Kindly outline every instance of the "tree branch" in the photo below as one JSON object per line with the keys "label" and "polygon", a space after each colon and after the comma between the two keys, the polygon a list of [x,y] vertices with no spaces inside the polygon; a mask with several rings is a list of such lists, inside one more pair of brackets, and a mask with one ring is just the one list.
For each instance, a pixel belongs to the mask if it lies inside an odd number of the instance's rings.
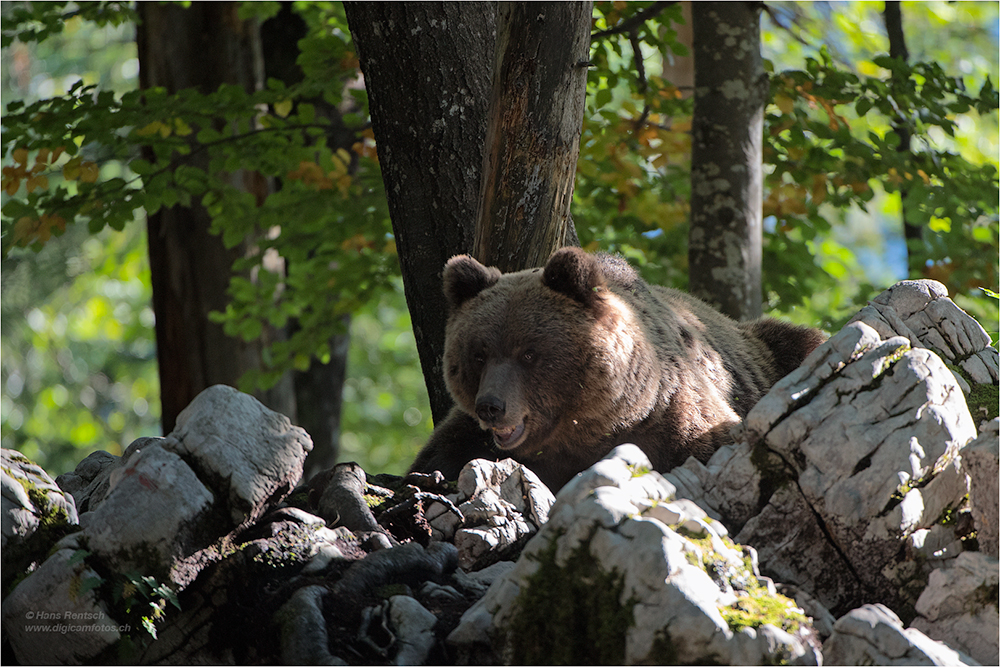
{"label": "tree branch", "polygon": [[592,33],[591,38],[592,42],[609,36],[629,32],[640,25],[648,19],[657,15],[671,5],[676,4],[676,0],[656,2],[649,7],[624,20],[616,25],[605,30],[596,33]]}

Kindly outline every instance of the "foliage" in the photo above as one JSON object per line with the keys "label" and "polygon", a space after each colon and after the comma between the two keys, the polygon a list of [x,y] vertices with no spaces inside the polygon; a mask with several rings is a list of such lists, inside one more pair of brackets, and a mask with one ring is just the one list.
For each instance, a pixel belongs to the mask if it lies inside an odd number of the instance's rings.
{"label": "foliage", "polygon": [[148,269],[143,229],[135,224],[122,233],[104,232],[91,237],[84,228],[75,228],[46,245],[39,254],[18,250],[3,265],[2,336],[3,419],[0,423],[0,438],[5,448],[15,447],[53,473],[72,469],[79,457],[78,446],[86,450],[105,449],[118,454],[136,437],[158,434],[159,398]]}
{"label": "foliage", "polygon": [[378,300],[366,305],[352,318],[348,373],[344,389],[341,437],[341,459],[360,463],[365,470],[404,475],[415,452],[428,440],[433,426],[428,396],[419,363],[409,315],[403,297],[399,278],[393,278],[396,289],[383,293]]}
{"label": "foliage", "polygon": [[[995,131],[991,151],[954,150],[956,141],[971,126],[996,124],[997,94],[988,71],[976,71],[978,82],[931,61],[904,64],[869,50],[874,40],[859,29],[882,19],[871,15],[848,26],[838,13],[871,12],[870,3],[844,3],[819,9],[799,3],[775,3],[794,29],[765,25],[765,53],[780,58],[782,70],[771,60],[771,99],[765,119],[765,228],[763,274],[766,308],[803,322],[835,330],[869,297],[896,279],[929,277],[944,281],[955,298],[996,333],[996,305],[978,298],[978,288],[997,284],[997,165]],[[689,156],[690,101],[661,76],[672,61],[688,55],[675,32],[682,20],[679,4],[653,13],[660,3],[595,3],[595,40],[574,208],[578,231],[585,246],[600,246],[620,251],[640,266],[647,279],[683,287],[686,280],[686,246]],[[907,183],[906,219],[925,226],[924,246],[912,248],[926,268],[921,276],[873,274],[882,287],[869,283],[858,254],[841,240],[855,211],[865,214],[861,235],[870,235],[890,211],[885,196],[899,193],[901,183]],[[860,41],[849,49],[838,42],[830,46],[850,57],[832,58],[824,32],[831,23]],[[899,141],[891,127],[905,122],[914,138],[910,153],[896,151]],[[902,237],[898,217],[892,234]],[[937,25],[944,40],[948,25]],[[933,41],[921,30],[923,45]],[[923,48],[940,59],[939,51]]]}
{"label": "foliage", "polygon": [[[911,66],[879,55],[873,60],[904,83],[900,84],[875,76],[860,76],[836,67],[823,49],[819,59],[807,58],[805,70],[783,72],[772,80],[772,101],[766,121],[770,138],[766,159],[773,169],[767,178],[772,186],[764,205],[764,216],[773,216],[786,238],[801,242],[827,237],[831,231],[829,208],[844,209],[853,205],[865,211],[874,194],[872,183],[877,183],[886,193],[896,193],[906,184],[905,210],[908,221],[925,227],[923,245],[909,248],[925,268],[924,276],[944,281],[952,293],[967,293],[974,288],[997,283],[997,269],[991,250],[998,246],[997,203],[999,198],[996,164],[975,165],[956,153],[936,148],[930,138],[933,127],[953,136],[956,115],[974,112],[987,116],[998,108],[998,94],[988,77],[977,94],[967,94],[962,80],[946,76],[939,64],[917,63]],[[899,135],[888,125],[890,120],[906,123],[919,144],[912,151],[899,151]],[[783,277],[767,285],[784,303],[802,297],[790,291]],[[769,246],[768,263],[787,264],[795,256],[790,243],[777,253]],[[869,114],[881,114],[881,120],[859,129],[857,120]],[[811,276],[819,289],[824,279],[844,277],[826,269],[826,275]]]}
{"label": "foliage", "polygon": [[[312,355],[328,359],[327,340],[342,328],[342,314],[356,312],[391,287],[388,281],[396,270],[393,245],[362,91],[344,87],[358,72],[340,5],[316,3],[298,6],[311,30],[301,42],[299,64],[308,77],[293,88],[273,79],[266,90],[252,94],[232,85],[204,95],[189,90],[173,96],[159,90],[141,92],[73,77],[67,94],[9,103],[4,117],[3,142],[10,164],[4,168],[4,309],[22,355],[4,354],[4,444],[25,450],[47,467],[71,467],[78,458],[71,445],[120,451],[134,436],[155,434],[158,411],[148,273],[142,276],[142,292],[129,288],[127,306],[93,297],[76,311],[57,295],[52,306],[27,307],[42,297],[28,288],[38,284],[31,249],[53,275],[53,289],[68,277],[80,275],[66,290],[80,300],[83,290],[102,293],[85,271],[118,268],[131,274],[147,272],[141,230],[132,222],[136,212],[201,202],[230,246],[254,236],[253,252],[239,263],[230,290],[232,301],[224,313],[215,314],[229,334],[253,339],[266,321],[279,327],[295,319],[295,334],[269,350],[271,367],[261,375],[245,378],[244,389],[272,384],[287,367],[304,368]],[[417,405],[384,419],[385,400],[374,399],[379,409],[348,407],[344,415],[345,443],[371,440],[371,435],[351,436],[393,424],[400,436],[379,438],[401,460],[398,443],[425,439],[429,427],[414,430],[414,424],[427,424],[426,393],[419,377],[401,388],[394,376],[387,387]],[[26,37],[79,31],[79,15],[112,10],[112,6],[83,3],[80,10],[60,4],[33,5]],[[102,360],[77,349],[78,327],[69,312],[88,316],[93,334],[118,343],[104,347]],[[331,121],[316,112],[317,105],[348,110],[335,120],[356,134],[350,151],[326,144]],[[92,255],[108,239],[120,239],[107,228],[126,230],[127,255],[92,262],[75,254],[81,243]],[[232,182],[240,171],[268,178],[277,185],[262,203]],[[371,371],[364,361],[349,370],[361,396],[385,397],[386,390],[354,376],[355,367]],[[397,321],[371,324],[371,317],[361,314],[357,326],[392,330]],[[277,5],[254,4],[244,8],[264,19]],[[368,337],[361,335],[357,358],[368,359]],[[143,367],[122,347],[143,351]],[[104,367],[113,361],[132,368],[130,373]],[[355,446],[352,455],[365,462],[368,452]],[[90,63],[78,62],[69,71],[87,71]],[[385,460],[384,445],[371,452]],[[64,276],[63,266],[81,266]],[[279,271],[268,260],[280,256]],[[111,287],[103,294],[125,294]]]}
{"label": "foliage", "polygon": [[114,603],[122,607],[125,618],[137,621],[137,627],[141,627],[153,640],[157,639],[157,626],[165,617],[168,602],[180,611],[181,607],[177,597],[170,583],[159,583],[155,577],[143,575],[135,570],[119,574],[115,573],[112,577],[111,590]]}
{"label": "foliage", "polygon": [[[620,253],[642,268],[644,276],[652,282],[683,287],[687,279],[686,242],[690,192],[690,119],[693,101],[683,91],[663,76],[664,65],[676,57],[688,56],[687,49],[679,40],[674,25],[683,21],[680,2],[643,21],[635,22],[658,3],[615,3],[599,2],[595,4],[595,33],[588,76],[586,109],[574,195],[573,214],[582,245],[589,250],[599,249]],[[632,24],[631,28],[621,33],[621,26]]]}
{"label": "foliage", "polygon": [[[383,287],[394,266],[394,252],[371,140],[364,137],[365,106],[341,119],[346,128],[358,135],[351,152],[328,146],[325,131],[331,124],[306,100],[320,95],[328,104],[340,104],[346,80],[356,76],[356,61],[345,49],[347,29],[329,30],[336,18],[312,13],[314,33],[300,59],[305,70],[325,79],[310,78],[292,87],[272,78],[265,89],[249,93],[240,86],[226,84],[207,94],[188,89],[172,95],[160,88],[119,94],[77,81],[66,94],[27,104],[15,100],[7,105],[2,142],[14,164],[3,169],[3,187],[9,198],[2,207],[4,230],[1,249],[6,257],[14,246],[39,247],[74,221],[86,221],[92,233],[107,226],[120,230],[142,209],[149,216],[163,207],[200,203],[212,216],[213,226],[230,248],[252,237],[255,250],[239,264],[230,291],[234,301],[218,319],[226,322],[226,332],[249,340],[259,337],[264,321],[281,328],[293,317],[300,323],[293,336],[271,348],[272,371],[246,380],[245,388],[271,386],[288,367],[306,368],[312,354],[328,359],[327,341],[342,319]],[[281,183],[261,201],[233,177],[242,172]],[[284,272],[266,266],[268,255],[282,257]],[[103,165],[128,164],[124,172]],[[317,34],[324,34],[328,43],[319,44]]]}

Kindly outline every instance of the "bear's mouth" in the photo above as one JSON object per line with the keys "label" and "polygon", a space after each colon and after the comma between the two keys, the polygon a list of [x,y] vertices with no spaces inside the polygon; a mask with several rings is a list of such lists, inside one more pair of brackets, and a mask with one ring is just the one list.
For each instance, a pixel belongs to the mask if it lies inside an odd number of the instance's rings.
{"label": "bear's mouth", "polygon": [[516,425],[507,427],[496,427],[492,428],[495,444],[502,449],[510,449],[518,445],[523,437],[525,429],[523,421]]}

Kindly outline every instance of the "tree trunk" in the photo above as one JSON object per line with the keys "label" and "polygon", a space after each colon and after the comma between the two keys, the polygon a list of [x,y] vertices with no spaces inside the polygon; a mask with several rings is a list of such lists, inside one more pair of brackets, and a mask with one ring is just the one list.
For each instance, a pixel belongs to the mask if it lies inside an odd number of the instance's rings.
{"label": "tree trunk", "polygon": [[473,254],[482,262],[506,272],[543,265],[553,252],[564,245],[578,245],[570,211],[585,101],[593,2],[503,2],[498,9],[496,57]]}
{"label": "tree trunk", "polygon": [[[164,433],[172,431],[178,413],[202,390],[217,383],[235,385],[246,371],[260,366],[261,351],[270,341],[265,339],[248,343],[225,336],[220,325],[209,321],[208,313],[225,309],[233,261],[246,251],[244,247],[226,249],[219,237],[209,232],[210,218],[204,208],[176,206],[149,216],[147,222]],[[157,3],[138,3],[137,40],[141,88],[164,87],[170,94],[189,87],[212,93],[221,83],[240,84],[251,90],[261,81],[260,42],[256,22],[239,20],[236,3],[194,3],[188,8]],[[274,409],[294,417],[294,402],[288,382],[258,397]],[[233,180],[259,196],[266,196],[266,183],[252,174],[233,174]]]}
{"label": "tree trunk", "polygon": [[434,421],[443,421],[451,405],[442,372],[446,302],[442,291],[441,270],[451,256],[472,251],[494,51],[496,15],[495,4],[483,2],[444,3],[346,2],[345,9],[366,82],[370,111],[406,295]]}
{"label": "tree trunk", "polygon": [[[907,218],[907,199],[909,188],[904,180],[899,187],[901,202],[901,214],[908,256],[908,270],[910,279],[918,279],[923,277],[923,266],[920,260],[920,250],[923,245],[923,227],[918,224],[912,224]],[[905,63],[908,59],[908,50],[906,46],[899,1],[886,1],[883,16],[888,36],[890,57],[900,59]],[[893,131],[899,138],[898,152],[910,154],[910,130],[904,119],[899,118],[893,127]],[[892,83],[897,84],[895,71],[892,76]]]}
{"label": "tree trunk", "polygon": [[763,110],[768,87],[760,52],[759,4],[746,2],[696,2],[692,4],[695,69],[695,98],[692,134],[692,188],[689,245],[690,292],[712,304],[734,319],[751,319],[761,314],[762,174],[762,132]]}

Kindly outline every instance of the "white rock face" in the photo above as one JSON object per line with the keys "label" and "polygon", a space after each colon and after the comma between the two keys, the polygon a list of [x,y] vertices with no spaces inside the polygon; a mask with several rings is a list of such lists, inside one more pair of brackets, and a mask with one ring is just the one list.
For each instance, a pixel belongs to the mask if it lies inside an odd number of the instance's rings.
{"label": "white rock face", "polygon": [[990,347],[990,337],[979,323],[958,307],[949,297],[945,285],[933,280],[908,280],[899,282],[870,301],[851,321],[869,324],[883,339],[898,335],[908,338],[911,346],[930,349],[949,360],[957,362],[970,374],[975,382],[995,385],[998,381],[997,349]]}
{"label": "white rock face", "polygon": [[864,606],[854,610],[839,619],[834,625],[834,633],[823,645],[823,664],[840,665],[974,665],[979,663],[939,642],[934,641],[915,629],[904,629],[898,617],[883,604]]}
{"label": "white rock face", "polygon": [[458,494],[454,499],[463,518],[458,524],[452,513],[442,511],[430,520],[432,527],[446,534],[450,526],[454,534],[454,543],[458,550],[460,567],[466,570],[478,569],[496,562],[506,549],[518,545],[520,541],[535,533],[547,520],[554,498],[533,472],[510,458],[497,462],[477,459],[468,463],[460,473],[458,481]]}
{"label": "white rock face", "polygon": [[931,573],[926,587],[917,602],[916,609],[920,615],[910,625],[928,636],[963,652],[982,664],[1000,664],[1000,647],[997,642],[1000,631],[1000,614],[996,603],[998,586],[1000,582],[1000,561],[981,552],[965,552],[949,563]]}
{"label": "white rock face", "polygon": [[998,527],[1000,527],[1000,491],[997,486],[1000,475],[1000,419],[994,419],[984,425],[979,436],[962,451],[962,467],[970,479],[970,489],[969,494],[971,511],[975,522],[980,550],[987,555],[998,557]]}
{"label": "white rock face", "polygon": [[268,409],[253,397],[225,385],[216,385],[201,392],[178,416],[174,431],[165,439],[164,448],[189,459],[200,476],[212,478],[209,482],[227,503],[234,527],[255,520],[270,498],[281,489],[291,490],[301,478],[303,461],[313,446],[311,439],[301,427],[293,426],[287,417]]}
{"label": "white rock face", "polygon": [[[795,636],[769,624],[734,632],[726,620],[740,604],[749,605],[756,595],[768,595],[768,582],[756,578],[735,546],[725,542],[715,522],[689,503],[671,503],[675,489],[657,473],[649,471],[649,462],[639,448],[625,444],[567,484],[560,492],[545,525],[529,542],[513,569],[495,582],[484,597],[467,612],[448,640],[459,653],[471,653],[474,645],[489,645],[505,661],[552,659],[544,654],[525,654],[508,628],[516,624],[525,607],[532,606],[533,587],[545,587],[540,597],[565,595],[551,602],[554,616],[576,613],[576,622],[599,633],[597,618],[628,618],[622,628],[602,634],[603,641],[622,641],[621,645],[596,647],[595,651],[621,651],[590,654],[589,659],[632,664],[715,661],[724,664],[759,664],[766,660],[782,659],[810,665],[818,658],[803,638],[810,632],[803,613],[787,600],[787,614],[776,616],[776,622],[796,620],[799,634]],[[578,595],[605,595],[601,603],[574,598]],[[589,647],[598,637],[587,637],[571,644]],[[537,628],[543,639],[550,628]],[[570,650],[553,644],[551,651]],[[677,531],[691,531],[691,539]]]}
{"label": "white rock face", "polygon": [[425,608],[414,598],[403,595],[395,595],[388,600],[387,614],[390,626],[396,635],[394,665],[411,665],[424,664],[436,640],[432,630],[437,622],[436,616]]}
{"label": "white rock face", "polygon": [[884,340],[866,323],[850,324],[814,352],[801,367],[779,382],[745,419],[746,441],[775,479],[785,479],[763,509],[743,526],[735,539],[757,547],[761,561],[781,580],[811,590],[829,608],[843,608],[874,590],[887,604],[914,604],[921,581],[916,560],[899,563],[900,545],[916,532],[934,527],[946,510],[958,508],[967,492],[966,479],[956,466],[958,452],[976,433],[960,388],[941,360],[929,350],[911,348],[906,339],[897,336]]}

